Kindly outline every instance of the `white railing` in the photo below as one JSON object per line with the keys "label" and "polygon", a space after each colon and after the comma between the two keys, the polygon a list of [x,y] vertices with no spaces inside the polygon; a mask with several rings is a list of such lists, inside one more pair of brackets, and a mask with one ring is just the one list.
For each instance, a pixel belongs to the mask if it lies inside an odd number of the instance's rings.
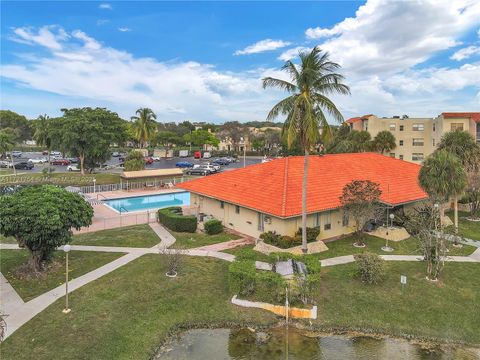
{"label": "white railing", "polygon": [[149,211],[145,212],[132,214],[124,213],[118,216],[107,218],[96,218],[91,226],[82,228],[80,231],[74,231],[74,233],[84,233],[117,228],[136,225],[147,224],[156,222],[156,211]]}
{"label": "white railing", "polygon": [[142,181],[129,182],[125,182],[114,184],[97,185],[85,186],[80,187],[82,193],[87,193],[104,192],[124,190],[134,190],[154,188],[160,188],[165,186],[170,183],[174,185],[181,182],[188,180],[195,177],[189,176],[182,176],[180,177],[176,177],[165,179],[158,179]]}

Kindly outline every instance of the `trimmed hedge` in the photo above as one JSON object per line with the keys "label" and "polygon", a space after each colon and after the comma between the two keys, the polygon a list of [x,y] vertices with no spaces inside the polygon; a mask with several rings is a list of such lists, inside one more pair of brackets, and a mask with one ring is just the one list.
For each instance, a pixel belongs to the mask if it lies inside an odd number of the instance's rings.
{"label": "trimmed hedge", "polygon": [[209,235],[214,235],[223,232],[223,226],[221,221],[216,219],[212,219],[205,222],[204,225],[205,232]]}
{"label": "trimmed hedge", "polygon": [[158,210],[157,216],[158,222],[173,231],[180,232],[188,232],[192,233],[196,231],[197,227],[197,218],[194,216],[184,216],[181,207],[171,207]]}
{"label": "trimmed hedge", "polygon": [[246,295],[250,295],[254,292],[255,288],[255,282],[256,272],[255,261],[251,260],[242,260],[240,261],[233,261],[229,266],[229,275],[228,279],[229,283],[229,288],[233,293],[245,296]]}
{"label": "trimmed hedge", "polygon": [[[298,246],[302,244],[302,229],[300,228],[296,233],[294,237],[284,235],[284,236],[279,234],[274,231],[269,231],[261,234],[260,237],[265,243],[284,249],[287,249],[293,247]],[[316,241],[318,236],[320,232],[320,228],[313,228],[307,227],[307,241],[308,243]]]}

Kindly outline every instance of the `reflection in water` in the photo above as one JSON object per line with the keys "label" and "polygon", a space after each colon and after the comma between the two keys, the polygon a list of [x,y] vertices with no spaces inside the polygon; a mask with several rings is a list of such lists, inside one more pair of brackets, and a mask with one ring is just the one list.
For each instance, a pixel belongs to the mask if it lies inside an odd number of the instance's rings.
{"label": "reflection in water", "polygon": [[364,360],[379,359],[400,360],[444,360],[448,359],[469,360],[480,359],[480,352],[466,349],[446,350],[437,349],[433,351],[423,349],[419,346],[401,340],[391,339],[376,339],[368,337],[319,336],[310,336],[295,329],[276,328],[263,331],[252,331],[248,329],[197,329],[184,332],[174,341],[168,345],[157,355],[156,359],[195,360],[248,360],[252,359],[265,360],[312,360],[316,359],[329,360],[345,359]]}

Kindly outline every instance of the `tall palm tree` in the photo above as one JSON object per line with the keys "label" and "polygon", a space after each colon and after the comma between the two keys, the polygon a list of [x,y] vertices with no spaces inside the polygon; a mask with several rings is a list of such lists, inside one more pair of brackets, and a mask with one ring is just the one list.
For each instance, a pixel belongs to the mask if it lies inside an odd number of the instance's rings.
{"label": "tall palm tree", "polygon": [[37,145],[46,147],[48,152],[48,166],[50,166],[50,162],[51,140],[51,134],[49,131],[49,118],[46,114],[44,115],[40,115],[37,120],[38,120],[35,126],[35,131],[33,137],[37,144]]}
{"label": "tall palm tree", "polygon": [[154,112],[149,108],[141,108],[136,111],[136,116],[132,116],[130,120],[134,120],[133,126],[133,130],[136,138],[139,142],[142,148],[146,146],[146,142],[152,138],[157,128],[156,121],[156,116]]}
{"label": "tall palm tree", "polygon": [[393,134],[391,132],[387,131],[380,131],[375,137],[372,142],[373,148],[377,151],[384,155],[385,152],[389,152],[394,149],[395,149],[396,145],[395,138]]}
{"label": "tall palm tree", "polygon": [[[455,198],[456,205],[458,197],[464,190],[466,186],[467,180],[466,174],[459,159],[445,149],[441,149],[436,151],[426,159],[419,173],[419,181],[421,186],[429,195],[436,202],[442,203],[450,198]],[[458,226],[458,207],[455,205],[455,222]]]}
{"label": "tall palm tree", "polygon": [[15,143],[13,139],[13,136],[6,132],[2,131],[0,131],[0,158],[3,158],[7,151],[9,151],[14,147]]}
{"label": "tall palm tree", "polygon": [[[290,77],[290,81],[269,77],[263,78],[263,88],[271,87],[281,89],[289,93],[289,96],[280,101],[272,108],[267,116],[268,122],[280,115],[287,116],[282,131],[290,149],[296,141],[304,152],[304,163],[302,187],[302,250],[305,254],[308,250],[306,233],[307,217],[307,184],[309,151],[323,138],[324,142],[330,139],[332,133],[325,115],[325,111],[340,123],[344,121],[343,116],[328,96],[334,94],[350,94],[350,88],[343,83],[343,76],[335,72],[341,66],[329,60],[329,54],[316,47],[310,52],[299,52],[300,62],[298,66],[291,61],[287,61],[282,68]],[[319,132],[320,126],[322,130],[321,136]]]}

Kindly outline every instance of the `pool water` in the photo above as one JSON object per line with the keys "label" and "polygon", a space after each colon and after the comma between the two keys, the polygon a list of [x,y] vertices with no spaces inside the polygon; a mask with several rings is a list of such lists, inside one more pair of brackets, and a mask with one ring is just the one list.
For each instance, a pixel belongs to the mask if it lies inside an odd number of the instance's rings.
{"label": "pool water", "polygon": [[106,205],[121,213],[128,212],[139,211],[163,208],[173,206],[181,206],[190,205],[190,192],[174,192],[172,193],[167,193],[152,195],[139,196],[133,197],[112,199],[103,201]]}

